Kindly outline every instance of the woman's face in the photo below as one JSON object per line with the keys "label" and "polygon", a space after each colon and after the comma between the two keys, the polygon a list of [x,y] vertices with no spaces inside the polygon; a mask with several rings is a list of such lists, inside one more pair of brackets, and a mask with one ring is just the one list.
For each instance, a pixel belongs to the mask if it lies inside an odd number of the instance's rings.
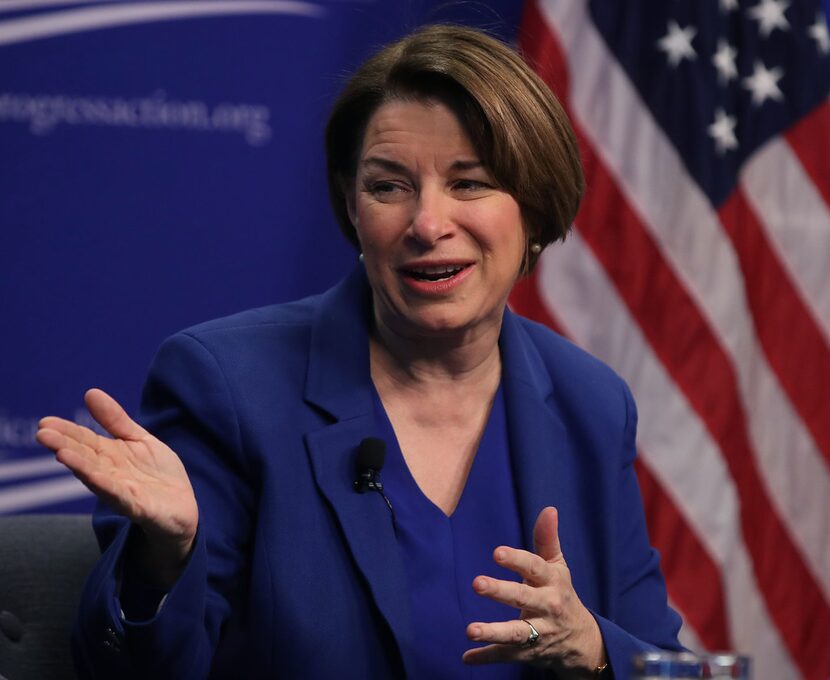
{"label": "woman's face", "polygon": [[390,101],[378,108],[367,124],[358,162],[354,192],[349,201],[349,212],[358,235],[370,284],[373,290],[376,320],[394,332],[409,336],[444,335],[499,327],[509,292],[517,279],[526,247],[519,205],[512,196],[500,189],[482,163],[455,114],[439,102]]}

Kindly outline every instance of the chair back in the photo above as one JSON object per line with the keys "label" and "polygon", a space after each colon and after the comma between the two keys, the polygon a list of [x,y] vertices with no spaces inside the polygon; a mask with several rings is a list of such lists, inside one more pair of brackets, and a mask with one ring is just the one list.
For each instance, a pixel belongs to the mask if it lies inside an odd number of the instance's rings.
{"label": "chair back", "polygon": [[76,680],[71,658],[69,638],[84,583],[100,553],[89,515],[53,515],[25,515],[0,517],[0,677],[9,680]]}

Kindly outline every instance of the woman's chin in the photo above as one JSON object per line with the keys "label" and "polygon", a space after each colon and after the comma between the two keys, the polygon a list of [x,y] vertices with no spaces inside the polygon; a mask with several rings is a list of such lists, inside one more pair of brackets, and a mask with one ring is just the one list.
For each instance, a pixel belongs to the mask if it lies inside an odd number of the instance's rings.
{"label": "woman's chin", "polygon": [[491,328],[497,335],[500,329],[504,307],[485,310],[479,305],[464,304],[468,301],[426,302],[420,300],[394,300],[392,305],[376,305],[375,314],[376,321],[389,332],[402,338],[427,341],[432,340],[444,342],[455,339],[462,340],[469,337],[471,332],[479,335]]}
{"label": "woman's chin", "polygon": [[427,340],[431,339],[444,341],[451,340],[455,338],[462,339],[472,331],[482,325],[476,319],[468,316],[454,315],[430,314],[407,319],[405,323],[399,327],[405,334]]}

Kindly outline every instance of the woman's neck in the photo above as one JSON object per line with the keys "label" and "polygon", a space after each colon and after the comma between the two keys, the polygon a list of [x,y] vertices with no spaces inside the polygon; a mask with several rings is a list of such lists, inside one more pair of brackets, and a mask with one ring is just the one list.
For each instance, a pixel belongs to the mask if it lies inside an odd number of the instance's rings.
{"label": "woman's neck", "polygon": [[483,333],[466,333],[462,336],[414,337],[394,332],[377,322],[370,340],[371,377],[393,429],[405,461],[414,479],[425,495],[449,517],[459,502],[501,379],[501,363],[498,342],[500,324]]}
{"label": "woman's neck", "polygon": [[494,393],[500,379],[501,364],[498,342],[501,326],[501,320],[484,328],[470,330],[451,335],[407,333],[395,331],[376,317],[375,325],[370,342],[372,377],[376,384],[390,381],[400,387],[419,389],[434,389],[439,387],[468,389],[472,385],[492,388],[485,391]]}

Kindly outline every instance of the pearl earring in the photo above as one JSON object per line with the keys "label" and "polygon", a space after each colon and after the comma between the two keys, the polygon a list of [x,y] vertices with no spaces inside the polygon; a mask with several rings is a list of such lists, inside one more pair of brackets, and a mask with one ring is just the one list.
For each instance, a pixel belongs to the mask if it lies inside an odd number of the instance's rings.
{"label": "pearl earring", "polygon": [[530,252],[536,255],[540,254],[542,250],[542,245],[536,242],[535,242],[530,245]]}
{"label": "pearl earring", "polygon": [[359,262],[363,263],[364,261],[364,256],[362,252],[360,252],[358,258]]}

